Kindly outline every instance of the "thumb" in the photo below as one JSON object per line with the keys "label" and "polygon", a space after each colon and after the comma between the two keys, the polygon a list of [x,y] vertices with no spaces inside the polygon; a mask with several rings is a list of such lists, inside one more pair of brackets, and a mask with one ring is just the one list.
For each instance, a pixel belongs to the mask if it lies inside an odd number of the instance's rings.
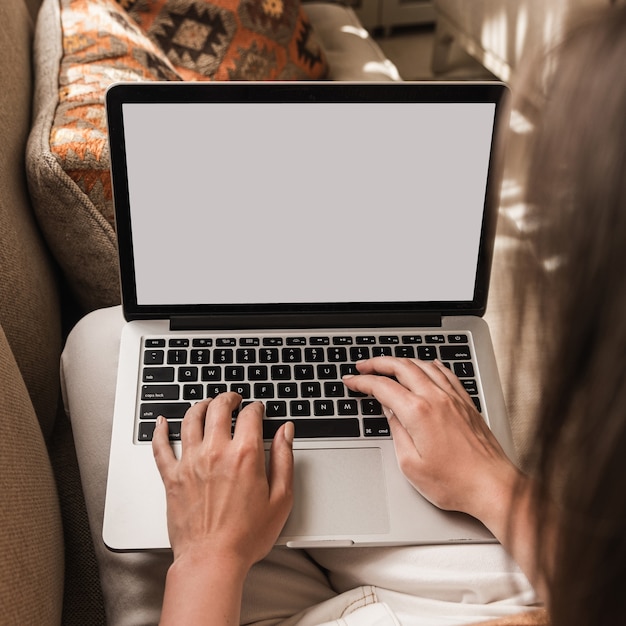
{"label": "thumb", "polygon": [[294,463],[292,446],[294,435],[294,426],[292,422],[287,422],[278,430],[273,440],[270,452],[269,473],[270,500],[278,505],[284,506],[286,514],[290,511],[293,503],[293,485]]}

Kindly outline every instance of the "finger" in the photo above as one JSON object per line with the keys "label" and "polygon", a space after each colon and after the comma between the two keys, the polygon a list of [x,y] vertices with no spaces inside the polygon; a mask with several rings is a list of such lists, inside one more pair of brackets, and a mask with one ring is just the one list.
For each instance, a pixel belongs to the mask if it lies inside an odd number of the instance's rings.
{"label": "finger", "polygon": [[202,441],[207,410],[209,405],[212,400],[208,399],[199,402],[191,406],[186,412],[181,425],[181,440],[183,449],[193,445],[197,445]]}
{"label": "finger", "polygon": [[225,445],[231,441],[232,422],[233,412],[241,403],[242,399],[239,394],[232,392],[226,392],[219,395],[211,401],[206,413],[206,419],[204,431],[204,443],[211,445]]}
{"label": "finger", "polygon": [[285,518],[293,504],[293,491],[294,469],[293,447],[294,427],[293,422],[285,422],[276,433],[270,451],[269,474],[270,496],[270,502],[282,508]]}
{"label": "finger", "polygon": [[448,368],[439,360],[435,360],[434,363],[435,365],[442,373],[447,378],[451,385],[466,401],[471,402],[471,398],[467,391],[458,377]]}
{"label": "finger", "polygon": [[396,378],[401,385],[415,393],[421,393],[433,384],[449,386],[447,379],[428,362],[412,359],[384,356],[362,361],[357,363],[357,368],[362,374],[367,373],[380,374]]}
{"label": "finger", "polygon": [[176,458],[169,441],[169,427],[166,419],[159,415],[153,434],[152,445],[153,454],[157,467],[162,479],[165,480],[173,464],[176,463]]}
{"label": "finger", "polygon": [[264,416],[264,406],[262,402],[253,402],[240,411],[236,421],[234,439],[251,439],[255,441],[262,447],[263,443],[262,421]]}
{"label": "finger", "polygon": [[347,376],[342,379],[344,383],[349,389],[363,393],[374,397],[384,406],[390,408],[397,416],[405,408],[409,406],[416,397],[415,393],[411,391],[399,381],[386,376],[372,375],[363,373],[355,376]]}

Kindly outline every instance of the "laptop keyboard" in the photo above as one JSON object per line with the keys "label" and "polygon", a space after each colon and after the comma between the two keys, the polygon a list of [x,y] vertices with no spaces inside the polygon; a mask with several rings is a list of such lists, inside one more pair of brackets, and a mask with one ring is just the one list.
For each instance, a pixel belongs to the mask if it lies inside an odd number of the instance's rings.
{"label": "laptop keyboard", "polygon": [[[181,421],[188,408],[197,401],[233,390],[242,396],[242,407],[253,401],[262,401],[265,406],[263,437],[270,440],[286,420],[295,424],[295,437],[301,439],[334,438],[391,438],[390,429],[379,402],[373,398],[348,390],[340,379],[347,374],[358,374],[355,364],[358,360],[384,355],[432,360],[438,358],[458,376],[480,412],[482,410],[468,333],[412,334],[322,334],[305,334],[225,336],[145,337],[144,341],[138,416],[137,441],[151,441],[157,416],[162,415],[168,419],[171,440],[180,440]],[[233,415],[233,427],[236,420],[236,411]]]}

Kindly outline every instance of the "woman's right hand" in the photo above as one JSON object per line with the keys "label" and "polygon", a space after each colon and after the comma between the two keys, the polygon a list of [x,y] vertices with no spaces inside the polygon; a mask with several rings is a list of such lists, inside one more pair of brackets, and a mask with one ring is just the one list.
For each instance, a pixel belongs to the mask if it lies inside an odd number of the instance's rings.
{"label": "woman's right hand", "polygon": [[391,357],[377,357],[357,364],[360,375],[344,378],[344,382],[350,389],[374,396],[383,406],[389,422],[401,470],[414,487],[431,502],[442,509],[466,512],[488,523],[494,510],[501,510],[509,504],[519,473],[504,452],[457,377],[438,361],[424,361]]}

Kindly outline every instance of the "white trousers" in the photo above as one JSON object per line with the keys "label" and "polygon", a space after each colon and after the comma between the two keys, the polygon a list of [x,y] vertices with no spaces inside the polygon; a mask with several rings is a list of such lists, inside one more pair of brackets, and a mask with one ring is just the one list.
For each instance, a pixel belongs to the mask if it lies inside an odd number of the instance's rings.
{"label": "white trousers", "polygon": [[[474,623],[519,612],[536,605],[536,597],[526,578],[498,544],[484,545],[457,545],[384,548],[319,549],[306,551],[277,548],[262,562],[253,567],[246,582],[242,610],[242,624],[297,624],[304,626],[324,624],[367,625],[398,624],[432,626]],[[64,400],[72,425],[88,513],[101,576],[108,624],[133,626],[158,623],[166,572],[172,559],[170,552],[114,553],[105,548],[101,535],[120,336],[124,321],[120,306],[93,312],[78,323],[68,338],[61,362]]]}

